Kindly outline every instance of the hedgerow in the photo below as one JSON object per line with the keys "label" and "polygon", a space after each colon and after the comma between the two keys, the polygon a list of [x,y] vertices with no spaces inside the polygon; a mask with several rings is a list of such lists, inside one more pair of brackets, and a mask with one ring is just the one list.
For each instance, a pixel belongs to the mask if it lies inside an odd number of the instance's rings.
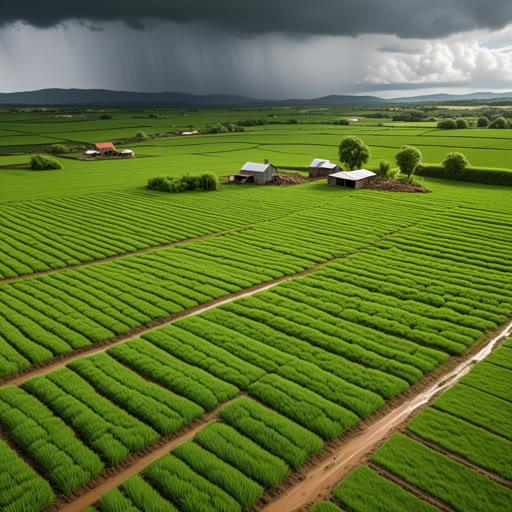
{"label": "hedgerow", "polygon": [[512,186],[512,171],[503,169],[499,169],[480,167],[474,167],[468,166],[458,172],[449,172],[440,164],[420,164],[416,170],[416,175],[453,180],[464,182],[468,182],[497,185]]}
{"label": "hedgerow", "polygon": [[[372,460],[403,479],[444,502],[462,512],[468,512],[509,511],[512,496],[511,490],[491,480],[478,472],[463,465],[401,434],[395,434],[373,455]],[[448,487],[445,482],[451,482]]]}
{"label": "hedgerow", "polygon": [[103,470],[104,465],[99,456],[87,447],[76,437],[75,432],[36,398],[18,387],[10,386],[0,389],[0,421],[8,431],[11,438],[15,440],[30,456],[41,470],[47,475],[49,481],[65,495],[96,476]]}
{"label": "hedgerow", "polygon": [[307,458],[317,452],[323,445],[322,440],[310,431],[270,409],[263,406],[248,398],[241,398],[221,408],[219,416],[242,434],[248,437],[273,454],[286,461],[295,468],[299,467]]}
{"label": "hedgerow", "polygon": [[48,482],[41,477],[8,446],[4,441],[0,440],[0,460],[3,462],[0,470],[0,507],[3,512],[36,512],[43,508],[54,500],[55,496]]}

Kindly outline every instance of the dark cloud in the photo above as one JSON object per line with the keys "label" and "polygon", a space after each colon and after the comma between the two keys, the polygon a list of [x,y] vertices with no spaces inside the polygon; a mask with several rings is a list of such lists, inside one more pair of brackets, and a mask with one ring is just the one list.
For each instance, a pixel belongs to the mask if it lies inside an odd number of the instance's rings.
{"label": "dark cloud", "polygon": [[434,38],[478,28],[499,29],[512,21],[512,2],[508,0],[318,0],[198,0],[191,1],[161,0],[126,0],[122,2],[110,0],[92,0],[81,2],[67,0],[51,1],[33,1],[6,2],[0,11],[0,26],[21,21],[40,28],[48,28],[70,20],[82,20],[94,27],[96,23],[107,21],[122,21],[132,28],[143,30],[148,29],[152,22],[171,21],[179,23],[206,22],[230,33],[252,35],[275,31],[289,34],[344,35],[352,36],[369,33],[394,34],[404,38]]}

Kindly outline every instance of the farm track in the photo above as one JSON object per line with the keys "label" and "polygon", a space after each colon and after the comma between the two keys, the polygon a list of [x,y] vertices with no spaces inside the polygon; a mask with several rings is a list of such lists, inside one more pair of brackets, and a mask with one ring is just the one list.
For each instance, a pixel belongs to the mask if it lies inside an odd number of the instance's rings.
{"label": "farm track", "polygon": [[[323,499],[329,499],[333,490],[343,478],[356,467],[369,461],[371,456],[394,432],[403,431],[411,418],[430,405],[437,395],[455,385],[473,366],[473,361],[481,361],[500,345],[500,342],[512,334],[512,317],[504,324],[490,333],[480,342],[469,348],[463,356],[452,357],[407,389],[333,440],[325,444],[322,450],[305,462],[302,467],[294,471],[275,488],[265,493],[251,510],[255,512],[291,512],[308,509],[314,502]],[[453,510],[448,506],[447,511]]]}
{"label": "farm track", "polygon": [[105,470],[92,480],[81,486],[68,495],[58,495],[55,501],[40,511],[42,512],[79,512],[98,501],[103,494],[117,487],[130,477],[138,473],[155,460],[165,455],[177,445],[193,438],[199,431],[218,418],[218,412],[223,406],[240,398],[247,393],[241,392],[235,397],[218,405],[215,409],[204,413],[198,418],[178,429],[174,433],[159,439],[135,453],[129,456],[116,465]]}
{"label": "farm track", "polygon": [[84,262],[74,265],[64,267],[60,267],[56,269],[49,269],[44,271],[2,279],[0,279],[0,285],[6,283],[60,272],[66,270],[70,270],[99,263],[102,263],[116,260],[122,258],[151,251],[163,249],[186,243],[190,243],[227,234],[252,228],[256,224],[251,224],[223,231],[186,239],[175,241],[164,245],[149,247],[112,256],[95,260]]}

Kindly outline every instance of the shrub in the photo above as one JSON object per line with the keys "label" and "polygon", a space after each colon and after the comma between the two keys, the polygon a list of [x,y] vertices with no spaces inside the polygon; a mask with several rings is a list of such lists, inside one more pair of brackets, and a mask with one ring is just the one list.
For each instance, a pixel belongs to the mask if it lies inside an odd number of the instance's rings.
{"label": "shrub", "polygon": [[392,169],[391,166],[390,162],[384,159],[380,161],[378,169],[377,168],[375,172],[380,176],[385,177],[389,177],[395,179],[397,176],[399,172],[397,169]]}
{"label": "shrub", "polygon": [[136,138],[143,139],[147,139],[148,137],[146,133],[142,131],[140,131],[136,133]]}
{"label": "shrub", "polygon": [[62,169],[63,165],[58,161],[54,159],[41,155],[37,155],[32,157],[30,163],[31,169],[36,170],[45,170]]}
{"label": "shrub", "polygon": [[67,146],[60,144],[55,144],[51,146],[50,145],[49,152],[52,154],[56,155],[65,153],[69,150]]}
{"label": "shrub", "polygon": [[187,174],[183,175],[181,178],[160,176],[160,177],[151,178],[148,180],[147,189],[176,193],[183,192],[187,190],[203,190],[210,191],[218,189],[218,179],[216,175],[209,173],[205,173],[198,176],[194,176]]}
{"label": "shrub", "polygon": [[339,145],[339,157],[341,162],[345,163],[347,167],[351,170],[359,168],[369,160],[371,154],[370,149],[361,139],[355,136],[346,136],[341,141]]}
{"label": "shrub", "polygon": [[456,125],[458,129],[465,129],[469,128],[469,126],[468,121],[463,118],[460,118],[456,120]]}
{"label": "shrub", "polygon": [[443,129],[455,129],[458,127],[457,126],[456,122],[452,119],[446,119],[444,120],[439,122],[437,126],[438,128]]}
{"label": "shrub", "polygon": [[346,119],[338,119],[333,121],[332,124],[337,125],[341,125],[345,126],[350,124],[348,120]]}
{"label": "shrub", "polygon": [[507,127],[507,122],[504,117],[498,117],[490,123],[489,122],[488,128],[495,129],[503,129]]}
{"label": "shrub", "polygon": [[442,164],[445,170],[450,174],[455,173],[459,173],[465,170],[464,169],[470,165],[468,161],[465,156],[461,153],[457,152],[449,152],[446,156]]}
{"label": "shrub", "polygon": [[404,145],[395,155],[396,160],[401,172],[407,174],[407,178],[410,180],[421,160],[422,156],[421,152],[417,148],[410,146]]}
{"label": "shrub", "polygon": [[489,125],[489,121],[487,117],[481,116],[483,117],[479,117],[477,121],[477,127],[486,127]]}
{"label": "shrub", "polygon": [[100,116],[100,119],[105,120],[112,119],[112,116],[108,114],[103,114],[105,115]]}

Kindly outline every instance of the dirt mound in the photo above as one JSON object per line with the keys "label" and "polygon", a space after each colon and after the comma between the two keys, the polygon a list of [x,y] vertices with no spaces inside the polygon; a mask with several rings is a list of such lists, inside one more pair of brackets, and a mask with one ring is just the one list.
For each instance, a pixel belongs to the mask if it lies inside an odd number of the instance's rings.
{"label": "dirt mound", "polygon": [[297,172],[293,173],[279,173],[273,177],[273,181],[269,184],[280,185],[296,185],[310,182],[311,180]]}
{"label": "dirt mound", "polygon": [[377,176],[373,182],[369,184],[367,188],[375,190],[386,191],[398,192],[417,193],[428,193],[433,192],[421,185],[407,183],[390,178]]}

